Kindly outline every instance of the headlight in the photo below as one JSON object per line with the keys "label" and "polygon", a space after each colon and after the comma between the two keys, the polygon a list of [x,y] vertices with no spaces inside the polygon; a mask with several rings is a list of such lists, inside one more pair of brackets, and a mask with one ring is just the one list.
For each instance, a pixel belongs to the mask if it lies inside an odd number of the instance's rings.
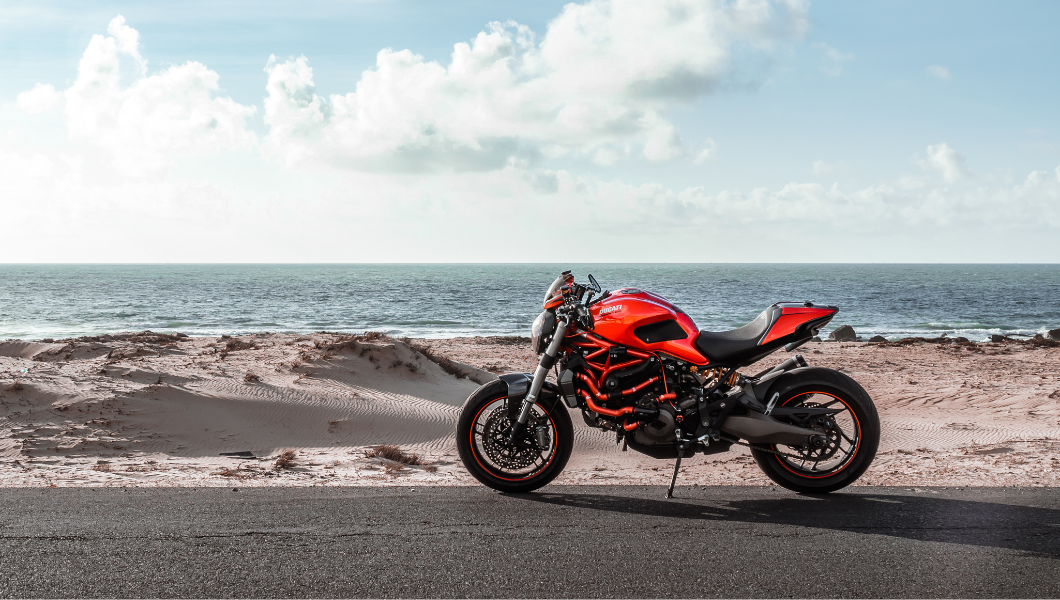
{"label": "headlight", "polygon": [[544,311],[534,320],[531,330],[531,346],[536,355],[544,353],[546,346],[546,342],[556,329],[556,316],[554,312],[548,311]]}

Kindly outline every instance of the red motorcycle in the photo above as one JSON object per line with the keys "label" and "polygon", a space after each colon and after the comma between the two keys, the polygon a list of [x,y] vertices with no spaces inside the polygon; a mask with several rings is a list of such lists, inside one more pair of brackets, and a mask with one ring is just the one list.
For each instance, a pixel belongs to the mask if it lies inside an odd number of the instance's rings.
{"label": "red motorcycle", "polygon": [[[782,347],[791,352],[809,340],[839,312],[836,307],[787,302],[774,304],[745,326],[726,332],[700,332],[688,314],[656,294],[631,287],[604,293],[591,274],[588,285],[579,285],[567,270],[546,290],[542,312],[532,324],[531,345],[541,358],[535,373],[509,373],[475,391],[464,404],[457,428],[457,447],[464,466],[482,484],[506,492],[527,492],[546,485],[563,470],[572,452],[574,433],[567,408],[580,410],[586,425],[616,433],[616,443],[652,457],[677,460],[666,497],[671,497],[682,458],[693,453],[711,454],[728,451],[733,444],[749,446],[756,462],[769,478],[785,488],[804,493],[828,493],[850,484],[863,474],[874,459],[880,436],[879,416],[867,392],[855,380],[836,370],[809,366],[800,354],[751,376],[738,372]],[[555,368],[555,382],[547,379]]]}

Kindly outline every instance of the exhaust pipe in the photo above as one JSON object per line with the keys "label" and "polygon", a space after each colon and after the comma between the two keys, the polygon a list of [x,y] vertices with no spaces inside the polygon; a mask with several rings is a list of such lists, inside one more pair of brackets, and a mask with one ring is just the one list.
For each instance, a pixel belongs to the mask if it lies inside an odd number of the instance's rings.
{"label": "exhaust pipe", "polygon": [[821,432],[805,428],[798,427],[781,422],[765,414],[752,411],[748,415],[729,416],[720,427],[721,431],[731,436],[743,439],[751,443],[762,443],[798,446],[811,443],[812,436],[820,436]]}

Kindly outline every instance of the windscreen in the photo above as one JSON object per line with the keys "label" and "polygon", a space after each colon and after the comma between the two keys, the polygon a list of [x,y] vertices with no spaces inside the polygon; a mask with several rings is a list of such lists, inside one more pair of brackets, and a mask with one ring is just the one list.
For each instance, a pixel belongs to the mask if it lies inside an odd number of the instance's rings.
{"label": "windscreen", "polygon": [[552,297],[558,289],[559,290],[564,284],[566,279],[566,275],[561,275],[554,281],[545,293],[543,301],[543,305],[547,303]]}

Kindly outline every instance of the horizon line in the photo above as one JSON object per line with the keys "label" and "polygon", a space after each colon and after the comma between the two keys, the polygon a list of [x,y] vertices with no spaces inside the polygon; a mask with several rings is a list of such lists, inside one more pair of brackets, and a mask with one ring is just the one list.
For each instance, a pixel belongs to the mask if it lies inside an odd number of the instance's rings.
{"label": "horizon line", "polygon": [[225,262],[174,262],[0,262],[0,267],[27,266],[224,266],[294,266],[298,265],[331,266],[368,266],[372,265],[411,266],[424,266],[433,265],[442,266],[465,265],[493,266],[562,265],[684,265],[691,266],[714,265],[837,265],[859,266],[874,265],[899,266],[1042,266],[1059,266],[1060,262],[865,262],[732,262],[728,261],[710,262],[661,262],[581,261],[549,262],[399,262]]}

